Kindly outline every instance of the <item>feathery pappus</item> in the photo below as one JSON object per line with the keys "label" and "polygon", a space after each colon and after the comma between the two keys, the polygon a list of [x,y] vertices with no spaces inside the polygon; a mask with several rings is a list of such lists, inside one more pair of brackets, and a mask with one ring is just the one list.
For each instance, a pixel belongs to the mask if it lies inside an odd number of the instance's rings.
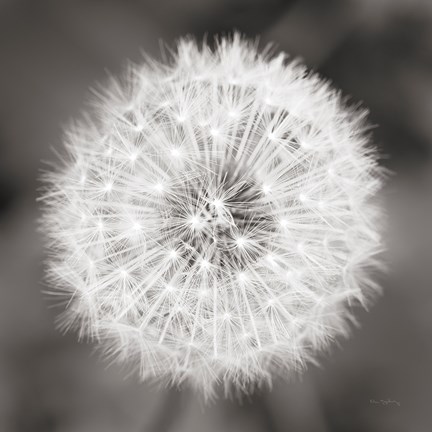
{"label": "feathery pappus", "polygon": [[123,79],[111,79],[105,90],[94,97],[91,113],[69,127],[65,135],[66,152],[63,162],[44,175],[42,229],[47,233],[48,275],[52,293],[65,301],[65,309],[59,320],[62,330],[76,329],[81,337],[96,339],[109,358],[127,365],[142,378],[164,377],[174,384],[189,383],[211,398],[217,386],[246,393],[257,384],[270,383],[273,376],[299,371],[337,336],[346,334],[353,319],[352,306],[366,303],[379,290],[370,270],[380,268],[380,208],[373,200],[383,181],[375,150],[370,146],[364,110],[348,107],[338,92],[324,80],[284,54],[274,55],[237,35],[219,39],[214,49],[188,38],[180,40],[170,60],[162,63],[149,59],[138,65],[130,65]]}

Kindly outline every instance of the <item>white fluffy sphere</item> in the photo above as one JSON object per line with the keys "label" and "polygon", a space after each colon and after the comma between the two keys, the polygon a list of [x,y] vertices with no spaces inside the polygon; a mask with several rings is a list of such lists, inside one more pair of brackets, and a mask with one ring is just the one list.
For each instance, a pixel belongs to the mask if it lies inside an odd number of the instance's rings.
{"label": "white fluffy sphere", "polygon": [[106,93],[98,97],[92,114],[68,129],[66,137],[67,156],[61,167],[46,174],[47,188],[42,199],[44,203],[43,228],[48,233],[49,277],[54,293],[65,299],[66,307],[60,321],[64,329],[76,328],[81,335],[96,339],[110,357],[130,366],[143,377],[165,377],[177,384],[187,380],[210,397],[217,384],[246,392],[253,385],[271,381],[273,373],[284,374],[300,369],[337,335],[345,334],[352,317],[352,305],[365,302],[377,289],[368,270],[378,266],[377,254],[381,246],[377,220],[380,212],[371,201],[381,184],[376,154],[368,145],[363,111],[347,108],[338,93],[300,64],[287,61],[284,54],[275,57],[257,52],[256,47],[237,36],[219,41],[215,50],[187,39],[181,41],[169,65],[146,60],[145,64],[131,66],[123,80],[111,82]]}

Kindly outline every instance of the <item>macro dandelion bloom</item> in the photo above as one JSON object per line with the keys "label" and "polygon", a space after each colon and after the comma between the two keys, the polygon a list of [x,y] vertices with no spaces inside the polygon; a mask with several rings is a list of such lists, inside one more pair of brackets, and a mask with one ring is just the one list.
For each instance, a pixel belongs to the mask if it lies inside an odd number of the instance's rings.
{"label": "macro dandelion bloom", "polygon": [[215,50],[186,38],[180,41],[170,61],[163,65],[148,58],[144,64],[130,66],[123,80],[111,80],[107,91],[96,95],[91,113],[68,128],[65,138],[67,153],[60,167],[45,174],[43,229],[48,233],[48,274],[53,294],[59,295],[67,304],[59,322],[64,330],[75,329],[83,337],[97,340],[107,356],[139,372],[140,378],[163,377],[175,384],[188,382],[210,397],[217,386],[246,392],[253,386],[272,381],[270,377],[301,370],[337,336],[346,334],[355,304],[364,304],[378,289],[369,272],[379,266],[380,237],[378,231],[379,209],[372,200],[382,182],[375,152],[369,146],[363,111],[347,107],[338,92],[298,63],[288,61],[285,54],[274,56],[257,50],[256,46],[236,35],[218,40]]}

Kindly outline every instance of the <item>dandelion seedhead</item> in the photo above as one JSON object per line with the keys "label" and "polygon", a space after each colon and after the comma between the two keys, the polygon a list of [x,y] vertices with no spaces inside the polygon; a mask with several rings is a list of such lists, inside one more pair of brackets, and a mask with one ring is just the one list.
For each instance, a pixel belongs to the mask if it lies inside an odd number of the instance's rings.
{"label": "dandelion seedhead", "polygon": [[381,185],[376,153],[368,145],[363,111],[347,107],[339,95],[327,83],[295,62],[288,62],[284,54],[274,56],[257,50],[256,46],[236,35],[218,40],[215,50],[186,38],[180,41],[171,61],[163,64],[147,59],[144,64],[130,66],[124,80],[112,80],[107,91],[96,96],[92,113],[68,129],[66,136],[67,157],[61,167],[46,174],[43,227],[48,234],[49,278],[54,292],[68,303],[59,321],[64,330],[75,328],[81,336],[96,339],[109,357],[129,366],[143,378],[165,377],[175,384],[189,382],[211,397],[217,385],[246,392],[255,385],[271,381],[271,376],[299,370],[338,335],[344,335],[352,318],[352,305],[365,303],[378,288],[368,272],[379,265],[380,238],[378,228],[379,209],[370,201]]}

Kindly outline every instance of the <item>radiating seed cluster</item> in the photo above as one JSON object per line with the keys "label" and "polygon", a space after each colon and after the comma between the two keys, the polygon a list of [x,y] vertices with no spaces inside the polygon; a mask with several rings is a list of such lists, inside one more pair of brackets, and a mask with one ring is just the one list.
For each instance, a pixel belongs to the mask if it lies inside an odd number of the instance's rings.
{"label": "radiating seed cluster", "polygon": [[141,377],[166,377],[176,384],[187,380],[210,397],[217,383],[243,391],[270,379],[272,375],[298,370],[337,335],[346,334],[352,304],[363,303],[377,290],[368,270],[379,266],[376,257],[381,245],[377,225],[379,211],[371,201],[380,186],[380,171],[364,130],[364,113],[346,108],[338,94],[319,78],[282,54],[276,57],[260,54],[254,46],[237,36],[220,40],[215,50],[182,39],[170,64],[161,64],[148,60],[142,65],[131,66],[123,80],[111,82],[106,92],[96,98],[93,113],[69,128],[66,137],[67,158],[61,167],[46,174],[43,226],[49,237],[49,277],[54,293],[65,299],[66,307],[60,321],[64,329],[77,328],[81,336],[98,339],[108,356],[138,370]]}

